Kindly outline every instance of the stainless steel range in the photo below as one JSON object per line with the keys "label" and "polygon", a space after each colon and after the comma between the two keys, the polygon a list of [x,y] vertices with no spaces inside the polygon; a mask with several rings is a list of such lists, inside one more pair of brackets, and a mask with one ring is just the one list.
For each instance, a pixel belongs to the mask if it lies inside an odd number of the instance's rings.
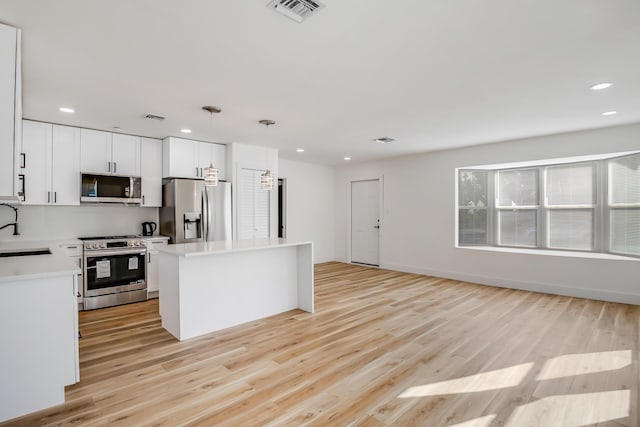
{"label": "stainless steel range", "polygon": [[103,237],[88,237],[80,238],[83,242],[84,298],[84,309],[89,310],[147,300],[146,268],[147,260],[146,241],[138,236],[105,236]]}

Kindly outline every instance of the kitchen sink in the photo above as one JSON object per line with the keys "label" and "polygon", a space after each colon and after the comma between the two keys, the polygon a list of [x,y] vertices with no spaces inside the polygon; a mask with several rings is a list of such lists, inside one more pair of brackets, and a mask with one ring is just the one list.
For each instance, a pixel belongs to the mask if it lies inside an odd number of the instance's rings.
{"label": "kitchen sink", "polygon": [[0,257],[17,257],[37,255],[48,255],[52,252],[47,248],[43,249],[32,249],[18,250],[0,251]]}

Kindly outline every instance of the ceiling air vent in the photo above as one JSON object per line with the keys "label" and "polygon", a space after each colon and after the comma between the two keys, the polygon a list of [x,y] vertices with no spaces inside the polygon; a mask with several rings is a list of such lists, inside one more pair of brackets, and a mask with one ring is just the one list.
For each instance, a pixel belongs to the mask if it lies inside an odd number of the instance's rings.
{"label": "ceiling air vent", "polygon": [[324,5],[316,1],[310,0],[273,0],[266,5],[283,15],[299,23],[300,23],[324,7]]}
{"label": "ceiling air vent", "polygon": [[388,137],[384,136],[386,137],[382,137],[374,139],[375,142],[378,142],[384,144],[392,142],[396,141],[395,140],[394,138]]}
{"label": "ceiling air vent", "polygon": [[151,114],[145,114],[144,117],[146,119],[161,121],[162,121],[166,118],[165,117],[157,115]]}

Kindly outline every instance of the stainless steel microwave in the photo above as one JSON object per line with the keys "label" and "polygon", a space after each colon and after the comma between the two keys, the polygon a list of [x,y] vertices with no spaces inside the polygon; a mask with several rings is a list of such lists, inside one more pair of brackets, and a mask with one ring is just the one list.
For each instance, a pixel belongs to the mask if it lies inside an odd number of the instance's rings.
{"label": "stainless steel microwave", "polygon": [[106,175],[82,174],[81,191],[81,196],[80,201],[87,203],[121,203],[140,204],[142,200],[141,187],[141,177],[130,177]]}

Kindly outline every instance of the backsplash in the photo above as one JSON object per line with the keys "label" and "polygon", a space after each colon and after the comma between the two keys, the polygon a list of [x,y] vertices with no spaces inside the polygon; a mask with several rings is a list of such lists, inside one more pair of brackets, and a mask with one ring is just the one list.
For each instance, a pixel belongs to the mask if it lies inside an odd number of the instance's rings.
{"label": "backsplash", "polygon": [[[158,209],[104,204],[98,205],[70,207],[64,206],[19,206],[18,219],[20,236],[12,236],[13,229],[9,227],[0,231],[0,241],[25,240],[53,240],[75,238],[85,236],[134,234],[141,234],[141,222],[150,221],[158,222]],[[0,207],[0,226],[14,221],[14,212],[6,207]]]}

